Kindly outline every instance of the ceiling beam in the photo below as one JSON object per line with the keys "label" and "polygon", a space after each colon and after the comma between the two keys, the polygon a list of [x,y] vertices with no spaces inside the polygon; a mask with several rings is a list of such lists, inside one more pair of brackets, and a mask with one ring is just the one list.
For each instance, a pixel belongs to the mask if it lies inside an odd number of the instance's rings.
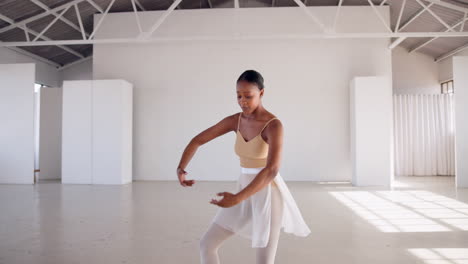
{"label": "ceiling beam", "polygon": [[438,0],[425,0],[425,1],[441,6],[457,11],[458,11],[462,13],[468,12],[468,8],[466,8],[456,5],[446,2]]}
{"label": "ceiling beam", "polygon": [[88,0],[86,1],[90,4],[97,10],[101,13],[104,13],[104,10],[92,0]]}
{"label": "ceiling beam", "polygon": [[98,44],[139,43],[166,42],[189,41],[210,41],[217,40],[221,41],[226,40],[263,40],[286,39],[348,39],[353,38],[357,39],[378,38],[396,38],[403,37],[410,38],[445,37],[468,37],[468,32],[400,32],[396,33],[390,32],[384,32],[382,33],[330,33],[326,34],[322,33],[310,34],[277,34],[262,36],[253,35],[251,36],[246,35],[242,36],[235,35],[229,36],[217,36],[213,37],[205,36],[162,37],[145,39],[143,38],[120,38],[77,40],[57,40],[49,41],[27,42],[0,42],[0,46],[8,47],[17,46],[33,46],[56,45],[75,45]]}
{"label": "ceiling beam", "polygon": [[340,13],[341,5],[342,7],[343,0],[339,0],[339,1],[335,15],[334,19],[333,28],[333,32],[336,32],[336,27]]}
{"label": "ceiling beam", "polygon": [[461,26],[459,31],[462,32],[464,31],[464,28],[468,13],[468,12],[464,14],[464,20],[463,18],[464,21]]}
{"label": "ceiling beam", "polygon": [[93,32],[91,34],[88,39],[92,39],[97,31],[101,25],[103,21],[108,13],[113,4],[114,4],[115,0],[112,0],[109,4],[102,16],[95,27],[94,28]]}
{"label": "ceiling beam", "polygon": [[137,0],[131,0],[132,4],[132,6],[135,16],[137,24],[138,30],[139,28],[139,33],[141,34],[143,32],[139,17],[136,7],[135,2]]}
{"label": "ceiling beam", "polygon": [[57,63],[47,59],[39,56],[33,53],[27,51],[23,49],[15,47],[5,47],[7,48],[24,55],[38,60],[47,64],[54,67],[61,67],[61,65]]}
{"label": "ceiling beam", "polygon": [[448,58],[466,49],[468,49],[468,44],[466,44],[464,45],[459,47],[440,56],[435,59],[436,62],[438,62]]}
{"label": "ceiling beam", "polygon": [[[444,21],[428,7],[427,10],[428,12],[449,30],[451,30],[450,26]],[[416,0],[416,2],[418,2],[422,7],[426,8],[426,5],[425,4],[420,1],[422,0]]]}
{"label": "ceiling beam", "polygon": [[[421,48],[433,41],[437,39],[439,37],[434,37],[430,39],[409,50],[409,53],[416,51]],[[460,25],[462,25],[467,21],[467,17],[465,15],[462,19],[450,27],[453,29]],[[449,32],[449,30],[448,29],[443,32]],[[460,32],[462,32],[461,30]]]}
{"label": "ceiling beam", "polygon": [[411,17],[406,20],[401,27],[397,28],[396,31],[400,31],[402,30],[418,17],[421,15],[429,8],[434,4],[432,3],[430,3],[430,4],[421,9],[412,15],[411,16]]}
{"label": "ceiling beam", "polygon": [[308,16],[312,19],[314,23],[318,25],[322,31],[323,32],[327,32],[327,30],[324,24],[313,14],[310,11],[307,7],[302,1],[298,0],[294,0],[294,1],[306,14]]}
{"label": "ceiling beam", "polygon": [[[399,15],[397,21],[397,23],[394,29],[394,32],[398,32],[400,27],[401,18],[404,10],[406,6],[406,0],[403,0],[402,5],[400,9]],[[401,37],[395,40],[390,44],[388,48],[391,49],[395,48],[396,47],[406,39],[405,37]]]}
{"label": "ceiling beam", "polygon": [[391,50],[396,47],[407,38],[405,37],[400,37],[394,41],[390,44],[388,48]]}
{"label": "ceiling beam", "polygon": [[74,7],[78,21],[79,21],[80,30],[82,34],[82,38],[85,40],[87,38],[87,34],[84,29],[84,27],[82,21],[81,14],[80,12],[77,4],[75,4]]}
{"label": "ceiling beam", "polygon": [[[59,19],[74,29],[80,32],[81,32],[81,29],[75,24],[71,21],[64,17],[59,15],[57,12],[54,11],[50,13],[56,17],[60,17]],[[47,11],[51,11],[49,7],[38,0],[30,0],[30,1],[43,9]],[[88,35],[87,32],[86,35]],[[64,8],[67,9],[69,8]],[[75,5],[76,7],[76,4]]]}
{"label": "ceiling beam", "polygon": [[[27,31],[33,35],[38,37],[39,33],[33,30],[29,29],[27,29],[25,25],[18,25],[18,23],[13,23],[15,22],[11,19],[5,16],[0,14],[0,19],[5,21],[6,22],[11,24],[15,24],[15,27],[20,28]],[[49,44],[52,45],[58,45],[58,47],[80,58],[84,58],[85,57],[81,54],[72,49],[62,45],[58,44]],[[40,38],[44,39],[44,41],[36,42],[26,42],[29,43],[35,43],[35,45],[28,45],[31,46],[37,46],[38,43],[45,42],[53,42],[58,40],[53,40],[45,36],[41,36]]]}
{"label": "ceiling beam", "polygon": [[61,71],[73,66],[89,60],[92,59],[92,55],[89,56],[78,60],[62,66],[57,69],[59,71]]}
{"label": "ceiling beam", "polygon": [[135,1],[137,6],[143,11],[147,11],[144,7],[139,1],[140,0],[133,0]]}
{"label": "ceiling beam", "polygon": [[17,22],[10,23],[11,25],[0,28],[0,33],[2,33],[15,28],[18,27],[26,25],[26,24],[39,19],[47,16],[53,13],[69,7],[75,4],[85,1],[86,0],[74,0],[70,2],[44,12],[34,16],[28,18],[21,21]]}
{"label": "ceiling beam", "polygon": [[40,37],[41,38],[44,33],[52,26],[62,17],[65,12],[67,12],[70,7],[68,7],[62,11],[59,16],[58,16],[53,20],[37,35],[36,36],[33,40],[33,42],[37,41]]}
{"label": "ceiling beam", "polygon": [[24,25],[23,30],[25,34],[26,41],[30,42],[28,41],[30,41],[29,31],[27,27],[25,26]]}
{"label": "ceiling beam", "polygon": [[383,6],[387,1],[388,0],[383,0],[379,5],[379,6]]}
{"label": "ceiling beam", "polygon": [[390,27],[382,16],[382,15],[377,9],[371,0],[368,0],[369,3],[372,8],[385,27],[389,32],[393,32],[392,31]]}
{"label": "ceiling beam", "polygon": [[157,30],[170,14],[172,13],[176,6],[178,6],[181,2],[183,0],[177,0],[172,3],[172,4],[159,18],[155,23],[150,29],[148,32],[144,32],[141,34],[140,34],[139,38],[145,39],[149,39],[153,33]]}
{"label": "ceiling beam", "polygon": [[406,6],[406,1],[408,0],[403,0],[402,5],[400,9],[399,15],[397,21],[397,23],[394,29],[394,32],[398,32],[399,30],[401,20],[403,12]]}

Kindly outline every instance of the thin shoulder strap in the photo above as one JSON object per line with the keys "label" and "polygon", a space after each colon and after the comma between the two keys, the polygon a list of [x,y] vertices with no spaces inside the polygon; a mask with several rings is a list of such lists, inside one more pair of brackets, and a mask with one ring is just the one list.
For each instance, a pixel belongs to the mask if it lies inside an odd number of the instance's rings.
{"label": "thin shoulder strap", "polygon": [[263,131],[270,122],[278,118],[274,117],[274,118],[270,119],[264,126],[260,132],[260,133],[263,132]]}
{"label": "thin shoulder strap", "polygon": [[237,132],[239,129],[240,121],[242,113],[243,112],[240,112],[238,121]]}

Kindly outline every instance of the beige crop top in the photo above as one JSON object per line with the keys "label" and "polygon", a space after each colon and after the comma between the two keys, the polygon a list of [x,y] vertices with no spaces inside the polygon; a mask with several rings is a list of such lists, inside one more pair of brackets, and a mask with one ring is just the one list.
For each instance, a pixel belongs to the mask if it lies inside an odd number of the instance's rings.
{"label": "beige crop top", "polygon": [[240,165],[245,168],[254,168],[265,167],[267,162],[267,158],[269,146],[263,139],[261,135],[266,126],[273,120],[278,118],[273,118],[268,121],[257,136],[246,142],[239,130],[240,120],[242,113],[242,111],[239,116],[238,124],[236,133],[235,152],[239,156],[240,160]]}

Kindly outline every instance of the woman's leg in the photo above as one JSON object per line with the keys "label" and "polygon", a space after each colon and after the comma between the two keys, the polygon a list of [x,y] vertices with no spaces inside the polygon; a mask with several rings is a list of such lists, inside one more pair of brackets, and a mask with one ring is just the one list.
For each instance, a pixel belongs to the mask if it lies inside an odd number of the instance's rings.
{"label": "woman's leg", "polygon": [[274,264],[276,253],[280,235],[280,231],[282,222],[283,204],[281,193],[277,187],[271,186],[271,199],[272,203],[271,208],[271,216],[270,235],[268,245],[264,248],[258,248],[256,253],[257,264]]}
{"label": "woman's leg", "polygon": [[213,222],[210,226],[206,232],[202,237],[200,241],[200,250],[201,264],[220,264],[219,260],[218,251],[219,248],[223,242],[235,233],[224,228]]}

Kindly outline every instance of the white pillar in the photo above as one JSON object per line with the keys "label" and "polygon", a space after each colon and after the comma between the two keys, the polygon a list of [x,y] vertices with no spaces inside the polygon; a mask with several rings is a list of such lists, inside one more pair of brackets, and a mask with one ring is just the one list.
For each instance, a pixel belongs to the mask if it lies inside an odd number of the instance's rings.
{"label": "white pillar", "polygon": [[123,184],[132,182],[132,101],[132,85],[126,81],[120,80],[101,80],[99,81],[93,81],[93,116],[92,131],[93,173],[93,184]]}
{"label": "white pillar", "polygon": [[453,59],[453,76],[454,80],[455,102],[455,136],[456,164],[456,187],[468,187],[468,56],[455,56]]}
{"label": "white pillar", "polygon": [[39,142],[40,147],[39,156],[40,156],[39,165],[40,170],[39,177],[40,180],[49,179],[61,179],[61,147],[62,125],[62,88],[48,88],[42,87],[40,94],[40,138]]}
{"label": "white pillar", "polygon": [[393,179],[392,131],[393,127],[392,122],[392,92],[388,80],[384,77],[356,77],[351,82],[350,101],[351,151],[352,173],[352,183],[356,186],[381,186],[390,187]]}
{"label": "white pillar", "polygon": [[92,129],[91,125],[92,115],[92,81],[64,81],[63,85],[62,118],[62,176],[62,183],[79,184],[88,184],[92,183],[92,166],[91,162],[92,158]]}
{"label": "white pillar", "polygon": [[97,184],[123,184],[132,182],[132,84],[122,80],[92,80],[88,81],[65,81],[63,87],[63,119],[62,152],[62,183]]}
{"label": "white pillar", "polygon": [[34,93],[35,71],[35,64],[0,64],[0,78],[1,82],[0,87],[0,183],[17,184],[34,184]]}

